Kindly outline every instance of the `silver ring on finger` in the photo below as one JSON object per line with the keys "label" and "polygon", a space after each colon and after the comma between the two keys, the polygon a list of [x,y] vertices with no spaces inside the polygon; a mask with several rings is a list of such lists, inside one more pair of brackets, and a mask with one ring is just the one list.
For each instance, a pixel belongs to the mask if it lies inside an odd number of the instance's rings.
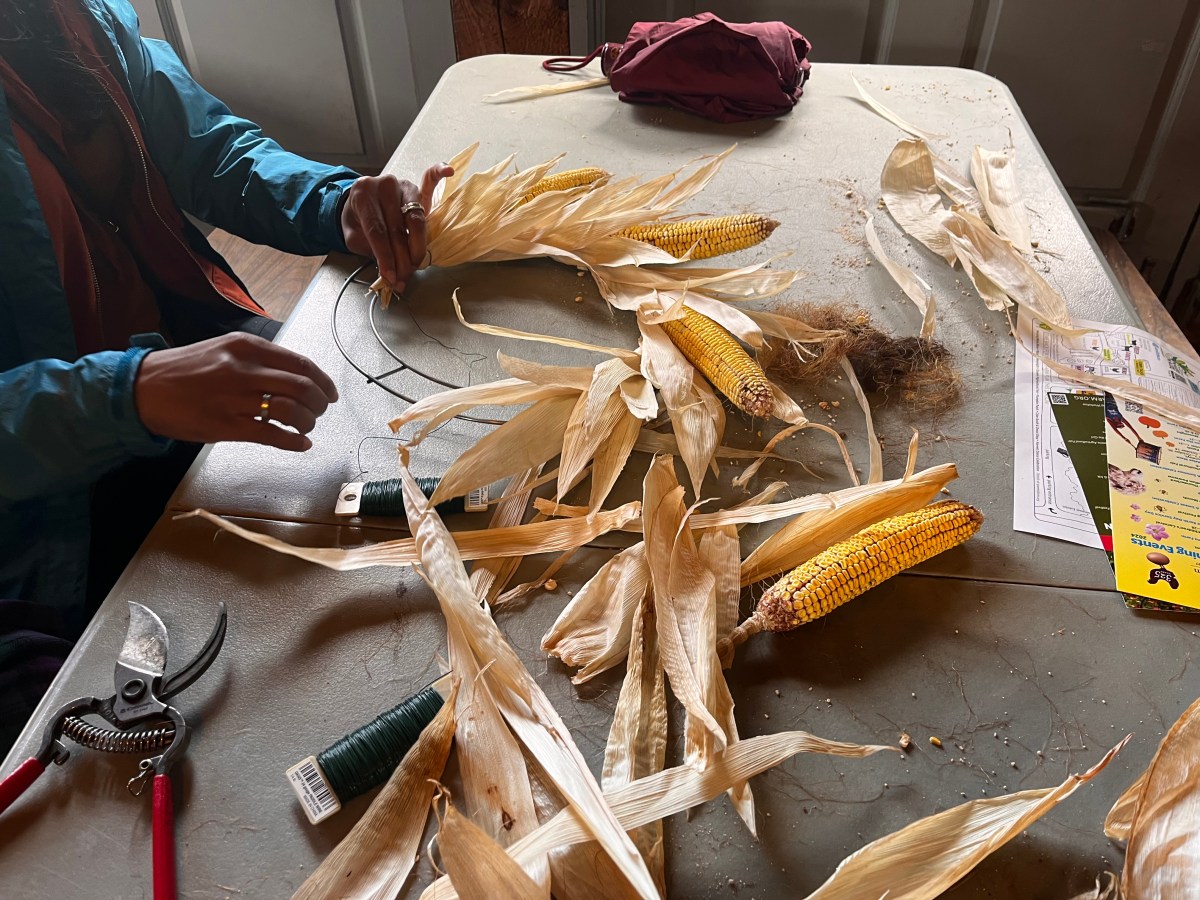
{"label": "silver ring on finger", "polygon": [[413,212],[419,211],[424,215],[424,206],[418,201],[410,201],[401,206],[401,212],[403,216]]}
{"label": "silver ring on finger", "polygon": [[270,407],[272,396],[270,393],[263,393],[261,399],[259,406],[259,413],[255,416],[256,420],[265,423],[270,421]]}

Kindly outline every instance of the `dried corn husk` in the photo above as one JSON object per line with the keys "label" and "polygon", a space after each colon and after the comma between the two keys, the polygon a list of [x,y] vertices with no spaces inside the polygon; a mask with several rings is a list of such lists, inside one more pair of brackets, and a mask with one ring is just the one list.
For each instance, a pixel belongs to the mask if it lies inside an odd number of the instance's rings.
{"label": "dried corn husk", "polygon": [[[456,532],[453,538],[458,554],[465,559],[484,559],[562,551],[580,546],[609,531],[622,528],[640,516],[640,503],[633,502],[611,510],[601,511],[592,516],[563,521],[547,521],[512,527]],[[414,538],[394,540],[351,549],[299,547],[273,537],[252,531],[202,509],[179,514],[176,518],[200,517],[226,531],[272,550],[340,571],[346,571],[373,566],[409,566],[419,562],[419,551]]]}
{"label": "dried corn husk", "polygon": [[872,414],[869,402],[854,370],[848,359],[843,355],[839,360],[839,364],[863,412],[866,427],[869,452],[868,484],[875,484],[882,481],[883,475],[882,449],[874,427]]}
{"label": "dried corn husk", "polygon": [[[850,758],[862,758],[881,751],[898,752],[895,747],[880,745],[860,745],[830,741],[801,731],[789,731],[742,740],[716,756],[706,770],[699,772],[688,766],[678,766],[636,781],[605,796],[623,828],[632,829],[711,800],[739,781],[744,781],[799,753],[815,752]],[[522,866],[553,849],[586,841],[592,838],[589,829],[576,809],[566,808],[534,833],[513,846],[509,852]],[[447,878],[440,878],[421,895],[421,900],[450,900],[457,896]]]}
{"label": "dried corn husk", "polygon": [[657,457],[652,463],[644,481],[643,512],[646,552],[651,576],[660,653],[673,693],[686,709],[688,741],[695,747],[695,761],[706,761],[713,751],[723,750],[728,740],[714,713],[714,676],[722,677],[716,651],[715,616],[715,578],[700,561],[687,519],[689,512],[683,502],[684,491],[674,475],[673,458]]}
{"label": "dried corn husk", "polygon": [[1024,258],[1006,241],[989,228],[983,221],[961,210],[953,212],[943,223],[957,257],[968,271],[981,274],[1015,303],[1038,317],[1054,330],[1067,335],[1086,334],[1086,329],[1075,329],[1067,303]]}
{"label": "dried corn husk", "polygon": [[[497,504],[489,524],[490,529],[512,527],[520,524],[528,507],[528,494],[541,472],[539,467],[517,475],[506,485],[501,499]],[[480,561],[472,567],[470,578],[472,587],[478,597],[492,605],[511,579],[522,559],[519,555]]]}
{"label": "dried corn husk", "polygon": [[558,397],[573,397],[578,393],[575,388],[558,385],[541,385],[513,378],[441,392],[418,401],[388,424],[394,433],[411,422],[426,422],[410,442],[411,447],[417,445],[435,429],[456,416],[478,406],[503,406],[527,404]]}
{"label": "dried corn husk", "polygon": [[1101,771],[1124,745],[1128,736],[1085,773],[1070,776],[1057,787],[1023,791],[994,798],[970,801],[921,820],[869,844],[845,859],[831,877],[806,900],[857,900],[886,897],[890,900],[928,900],[941,894],[995,850],[1023,831]]}
{"label": "dried corn husk", "polygon": [[[653,598],[643,597],[633,621],[633,632],[629,647],[626,672],[606,744],[601,784],[607,793],[637,780],[660,772],[664,769],[667,735],[667,714],[664,675],[658,649]],[[665,895],[665,862],[661,819],[631,830],[630,835],[644,858],[661,894]]]}
{"label": "dried corn husk", "polygon": [[966,178],[960,174],[954,166],[931,152],[935,181],[939,189],[950,200],[952,205],[961,207],[979,218],[985,218],[986,214],[978,193]]}
{"label": "dried corn husk", "polygon": [[1125,897],[1129,900],[1185,899],[1200,896],[1197,874],[1200,870],[1200,751],[1200,699],[1189,706],[1163,739],[1141,782],[1141,787],[1130,827],[1124,868],[1121,880]]}
{"label": "dried corn husk", "polygon": [[933,338],[936,328],[936,305],[931,286],[905,266],[892,260],[883,249],[875,230],[873,217],[868,216],[864,229],[870,249],[907,296],[913,301],[923,318],[920,334],[921,338]]}
{"label": "dried corn husk", "polygon": [[579,685],[627,658],[634,613],[650,586],[650,574],[643,541],[617,554],[602,566],[571,600],[542,639],[542,649],[573,667],[581,667],[572,680]]}
{"label": "dried corn husk", "polygon": [[971,162],[971,171],[982,204],[996,232],[1019,252],[1025,254],[1032,254],[1030,224],[1023,197],[1017,187],[1014,168],[1015,155],[1013,150],[991,151],[976,145]]}
{"label": "dried corn husk", "polygon": [[878,100],[866,91],[852,73],[850,77],[859,96],[868,107],[900,129],[922,139],[933,140],[946,136],[922,129],[910,123]]}
{"label": "dried corn husk", "polygon": [[946,231],[946,223],[952,213],[943,206],[942,196],[935,179],[932,156],[925,142],[919,139],[903,139],[896,144],[885,163],[880,179],[881,188],[884,201],[893,218],[902,229],[952,265],[957,255]]}
{"label": "dried corn husk", "polygon": [[293,895],[293,900],[321,900],[333,896],[358,900],[391,900],[402,888],[416,860],[433,792],[431,781],[441,777],[455,732],[455,710],[460,681],[455,679],[450,695],[430,724],[426,727],[357,823]]}
{"label": "dried corn husk", "polygon": [[1124,841],[1128,840],[1135,813],[1148,776],[1148,772],[1144,772],[1116,801],[1106,817],[1104,825],[1104,834],[1112,840]]}
{"label": "dried corn husk", "polygon": [[656,887],[639,853],[617,822],[560,717],[489,616],[476,601],[452,537],[411,476],[402,453],[400,476],[403,482],[405,506],[419,554],[422,573],[435,592],[446,620],[451,649],[457,645],[479,665],[478,681],[486,687],[510,729],[541,765],[567,803],[584,817],[592,837],[598,841],[637,892],[647,898],[657,897]]}
{"label": "dried corn husk", "polygon": [[[564,447],[564,433],[579,397],[563,396],[538,401],[480,439],[467,449],[449,466],[439,482],[431,498],[434,504],[456,497],[464,496],[473,489],[498,482],[527,469],[540,466],[561,453]],[[579,468],[588,463],[586,459],[581,461]]]}
{"label": "dried corn husk", "polygon": [[505,851],[482,830],[455,809],[446,790],[438,784],[438,792],[432,801],[438,820],[437,845],[442,862],[459,896],[467,900],[489,900],[498,896],[515,900],[540,900],[547,895]]}

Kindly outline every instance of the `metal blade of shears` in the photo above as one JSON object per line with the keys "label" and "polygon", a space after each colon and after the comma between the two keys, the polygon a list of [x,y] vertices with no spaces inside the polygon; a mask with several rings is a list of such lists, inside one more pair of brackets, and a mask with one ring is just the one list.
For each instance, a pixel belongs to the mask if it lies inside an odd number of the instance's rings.
{"label": "metal blade of shears", "polygon": [[154,678],[161,677],[165,672],[168,648],[167,630],[161,619],[151,610],[137,602],[129,601],[129,622],[126,637],[118,658],[118,672],[121,666],[147,674]]}

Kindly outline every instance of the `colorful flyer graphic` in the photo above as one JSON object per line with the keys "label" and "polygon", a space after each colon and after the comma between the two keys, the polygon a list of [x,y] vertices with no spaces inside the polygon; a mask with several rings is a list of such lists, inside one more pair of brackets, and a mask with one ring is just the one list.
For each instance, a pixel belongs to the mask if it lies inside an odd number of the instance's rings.
{"label": "colorful flyer graphic", "polygon": [[[1077,390],[1073,392],[1050,392],[1048,398],[1062,441],[1062,448],[1055,446],[1055,453],[1068,453],[1073,467],[1069,472],[1069,481],[1077,485],[1090,509],[1102,544],[1111,566],[1113,562],[1112,520],[1107,465],[1105,395],[1089,391]],[[1126,606],[1132,609],[1200,613],[1200,608],[1192,608],[1127,592],[1122,594]]]}
{"label": "colorful flyer graphic", "polygon": [[1200,609],[1200,435],[1144,411],[1140,404],[1105,394],[1104,409],[1113,547],[1118,590]]}

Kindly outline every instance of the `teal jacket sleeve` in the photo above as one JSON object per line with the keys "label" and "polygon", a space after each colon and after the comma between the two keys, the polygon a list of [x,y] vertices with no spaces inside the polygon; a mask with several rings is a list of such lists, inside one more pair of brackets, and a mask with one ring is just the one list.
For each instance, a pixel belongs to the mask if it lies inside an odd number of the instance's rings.
{"label": "teal jacket sleeve", "polygon": [[348,168],[323,165],[288,152],[263,134],[256,124],[234,115],[228,107],[195,82],[168,43],[140,37],[136,14],[126,0],[103,0],[111,33],[124,62],[151,156],[164,175],[179,206],[199,219],[246,239],[292,253],[312,255],[345,249],[338,219],[341,195],[359,175]]}
{"label": "teal jacket sleeve", "polygon": [[109,470],[135,456],[159,455],[169,447],[171,442],[153,435],[142,425],[135,408],[133,386],[140,364],[148,349],[135,347],[125,351],[107,351],[83,356],[73,363],[50,359],[32,361],[0,373],[0,503],[13,502],[87,485]]}

